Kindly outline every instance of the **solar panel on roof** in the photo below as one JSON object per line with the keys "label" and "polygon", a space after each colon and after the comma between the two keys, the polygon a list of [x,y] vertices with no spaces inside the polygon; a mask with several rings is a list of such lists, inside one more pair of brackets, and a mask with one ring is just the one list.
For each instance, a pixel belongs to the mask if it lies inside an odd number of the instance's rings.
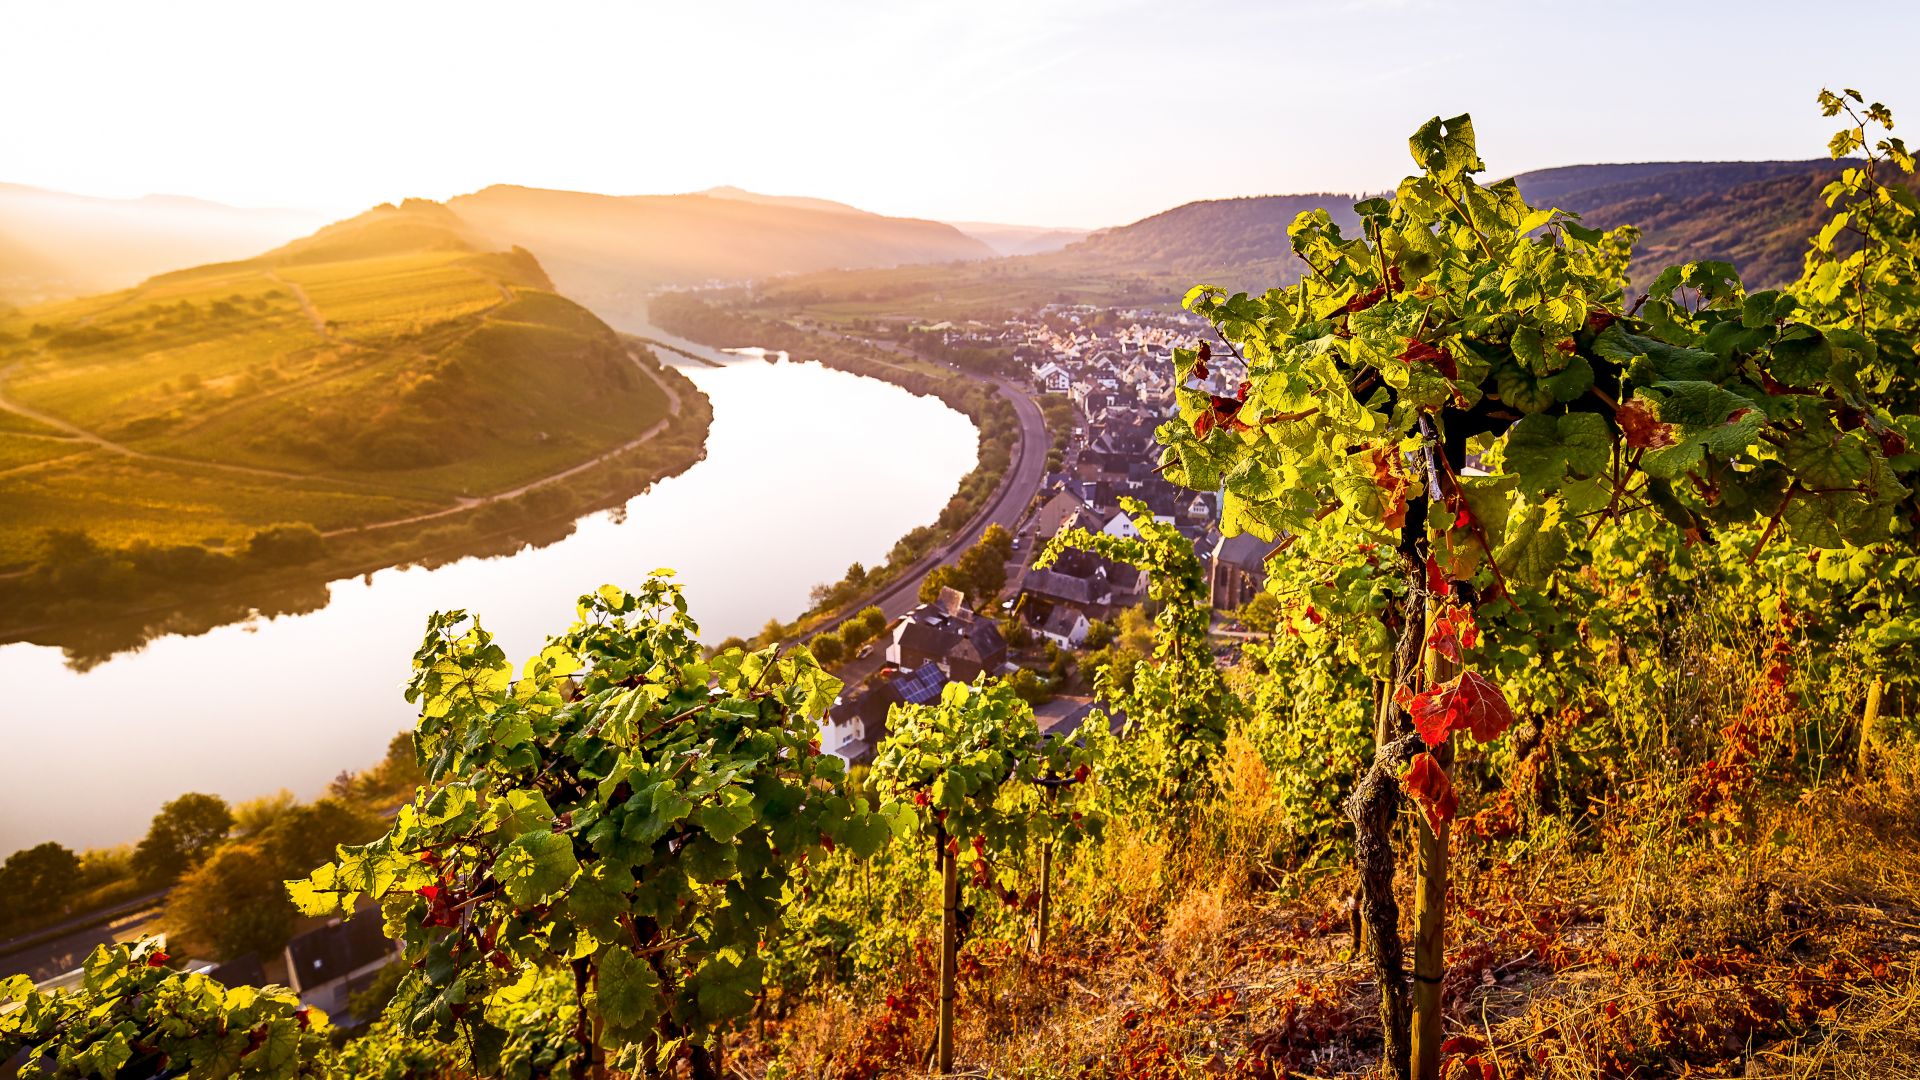
{"label": "solar panel on roof", "polygon": [[936,700],[945,682],[945,675],[936,663],[930,661],[894,682],[894,689],[904,701],[914,704],[923,704]]}

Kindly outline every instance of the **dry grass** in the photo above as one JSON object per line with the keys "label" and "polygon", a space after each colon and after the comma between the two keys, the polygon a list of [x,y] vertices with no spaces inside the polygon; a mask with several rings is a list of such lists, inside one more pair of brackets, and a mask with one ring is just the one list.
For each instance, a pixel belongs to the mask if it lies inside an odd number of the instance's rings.
{"label": "dry grass", "polygon": [[[1686,823],[1684,800],[1644,792],[1596,837],[1507,845],[1457,839],[1448,990],[1449,1077],[1550,1077],[1577,1080],[1670,1077],[1920,1077],[1920,788],[1911,768],[1863,786],[1827,786],[1790,803],[1755,808],[1734,835],[1718,837]],[[1369,963],[1351,954],[1345,872],[1290,877],[1273,870],[1257,765],[1238,760],[1227,771],[1231,797],[1192,824],[1209,843],[1177,845],[1120,827],[1082,860],[1061,909],[1077,919],[1044,962],[1011,947],[976,947],[963,984],[958,1045],[966,1075],[1045,1078],[1345,1078],[1375,1075],[1380,1036]],[[925,1008],[909,1018],[846,994],[801,1010],[740,1065],[748,1077],[926,1076],[914,1052],[878,1063],[846,1053],[885,1019],[907,1034],[901,1044],[921,1050],[932,1037],[930,967],[894,991],[925,996]]]}

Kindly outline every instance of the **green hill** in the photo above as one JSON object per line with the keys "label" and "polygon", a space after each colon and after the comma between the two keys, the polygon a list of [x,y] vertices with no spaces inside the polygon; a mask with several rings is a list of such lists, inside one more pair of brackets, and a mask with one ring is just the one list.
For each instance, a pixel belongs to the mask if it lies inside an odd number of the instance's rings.
{"label": "green hill", "polygon": [[[1345,231],[1357,227],[1352,194],[1321,193],[1220,199],[1188,203],[1124,226],[1101,230],[1057,251],[981,262],[817,273],[766,282],[757,290],[760,305],[835,320],[907,315],[919,318],[983,317],[1045,303],[1172,304],[1197,281],[1250,292],[1297,281],[1304,268],[1291,251],[1286,229],[1300,212],[1323,207]],[[1825,218],[1820,190],[1844,165],[1827,160],[1792,162],[1682,162],[1574,166],[1521,174],[1515,178],[1529,200],[1580,213],[1588,224],[1606,228],[1632,222],[1644,231],[1634,271],[1639,279],[1676,262],[1709,259],[1732,261],[1752,287],[1780,286],[1798,275],[1807,239]]]}
{"label": "green hill", "polygon": [[1846,163],[1824,160],[1790,162],[1680,162],[1573,167],[1526,173],[1516,177],[1524,196],[1539,205],[1552,205],[1581,214],[1586,224],[1607,229],[1631,222],[1644,231],[1634,264],[1635,279],[1644,280],[1668,264],[1708,259],[1733,262],[1751,288],[1789,284],[1800,272],[1808,237],[1817,231],[1829,213],[1819,193]]}
{"label": "green hill", "polygon": [[842,267],[883,267],[992,257],[992,249],[944,223],[882,216],[819,200],[761,196],[726,188],[715,193],[663,196],[611,196],[497,185],[450,201],[448,205],[468,227],[502,245],[518,245],[534,251],[561,291],[615,321],[642,314],[645,296],[657,287],[749,280]]}
{"label": "green hill", "polygon": [[331,532],[460,508],[594,458],[644,432],[669,411],[661,373],[587,310],[557,294],[537,261],[523,249],[493,251],[442,204],[412,201],[371,211],[251,259],[162,274],[127,290],[0,315],[0,569],[32,561],[47,527],[79,529],[110,548],[142,543],[234,548],[263,526],[292,521]]}

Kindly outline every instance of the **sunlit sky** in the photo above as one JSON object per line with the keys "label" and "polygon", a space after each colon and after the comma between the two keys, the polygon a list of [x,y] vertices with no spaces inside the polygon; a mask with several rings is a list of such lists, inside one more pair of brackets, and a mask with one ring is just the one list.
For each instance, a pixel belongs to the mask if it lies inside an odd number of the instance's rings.
{"label": "sunlit sky", "polygon": [[[300,207],[344,214],[407,195],[443,198],[498,182],[624,194],[690,191],[722,184],[843,200],[878,212],[943,219],[1093,227],[1124,223],[1192,199],[1278,192],[1380,189],[1409,171],[1404,137],[1427,116],[1472,111],[1489,166],[1498,173],[1593,161],[1820,157],[1829,128],[1812,103],[1821,84],[1852,85],[1920,118],[1920,3],[1869,4],[1348,0],[1341,2],[1054,2],[1038,0],[607,3],[396,0],[312,4],[10,0],[0,12],[0,180],[99,195],[186,194],[242,205]],[[1872,20],[1870,31],[1847,31],[1836,19]]]}

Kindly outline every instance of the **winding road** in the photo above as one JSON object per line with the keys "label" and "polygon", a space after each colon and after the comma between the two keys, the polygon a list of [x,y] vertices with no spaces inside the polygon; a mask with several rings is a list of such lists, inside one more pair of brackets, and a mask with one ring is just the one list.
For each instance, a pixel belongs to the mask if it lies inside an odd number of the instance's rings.
{"label": "winding road", "polygon": [[[1049,443],[1044,416],[1030,394],[1018,383],[999,377],[986,377],[954,368],[957,373],[992,385],[1013,405],[1019,425],[1019,437],[1010,467],[989,502],[958,535],[914,563],[905,574],[873,594],[847,606],[846,615],[870,606],[879,606],[890,622],[919,605],[919,587],[934,569],[950,561],[978,541],[988,526],[998,524],[1012,532],[1039,489],[1045,475],[1045,459]],[[804,639],[840,624],[837,618],[808,633]],[[894,352],[907,353],[904,348],[887,342],[874,342]],[[848,667],[841,676],[852,681]],[[934,364],[940,362],[910,354]]]}

